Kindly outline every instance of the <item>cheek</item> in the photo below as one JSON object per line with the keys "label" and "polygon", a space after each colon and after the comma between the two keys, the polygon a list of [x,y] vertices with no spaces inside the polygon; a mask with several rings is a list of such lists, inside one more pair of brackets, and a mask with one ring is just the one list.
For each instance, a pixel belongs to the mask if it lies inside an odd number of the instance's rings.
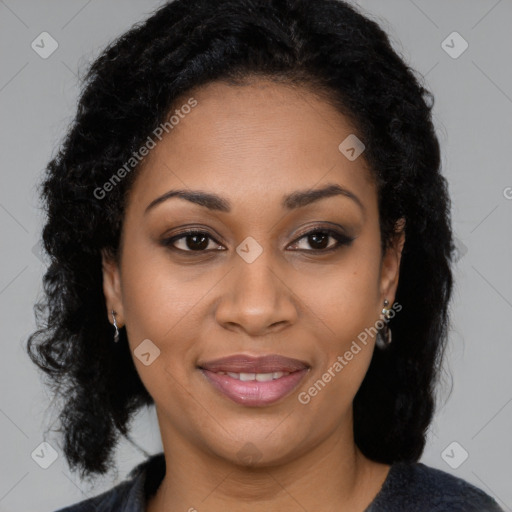
{"label": "cheek", "polygon": [[145,366],[134,356],[134,361],[140,375],[150,394],[161,385],[168,389],[174,383],[173,376],[176,380],[184,381],[196,357],[197,347],[197,340],[204,338],[205,321],[208,290],[214,289],[219,280],[218,273],[204,270],[208,267],[191,265],[184,267],[173,262],[165,250],[151,243],[135,233],[126,237],[125,248],[122,260],[122,297],[127,333],[132,355],[142,341],[148,339],[158,347],[160,354],[151,366]]}
{"label": "cheek", "polygon": [[[170,406],[183,406],[178,402],[183,392],[183,382],[186,382],[193,356],[194,340],[199,339],[198,303],[205,292],[180,282],[180,274],[161,258],[138,258],[137,251],[133,251],[123,262],[124,267],[123,288],[123,305],[126,321],[126,329],[133,360],[144,386],[157,404],[164,402]],[[147,366],[139,356],[143,340],[150,340],[149,352],[155,351],[156,357],[151,354],[151,363]]]}
{"label": "cheek", "polygon": [[[303,274],[300,281],[301,295],[307,302],[310,318],[314,324],[311,329],[315,336],[318,352],[318,366],[307,387],[300,390],[308,394],[306,399],[313,410],[325,417],[329,416],[335,421],[336,414],[350,409],[350,405],[365,376],[373,354],[373,337],[376,333],[372,328],[378,318],[379,285],[379,260],[371,255],[370,244],[360,252],[355,252],[335,266],[326,267],[315,278]],[[312,281],[319,285],[312,286]]]}
{"label": "cheek", "polygon": [[336,428],[341,415],[348,414],[355,396],[367,372],[373,353],[375,331],[372,328],[378,318],[374,306],[378,302],[375,283],[376,276],[375,272],[367,272],[365,276],[355,272],[340,276],[342,284],[327,281],[322,293],[309,294],[316,325],[321,330],[316,333],[318,364],[307,385],[300,389],[299,402],[314,417],[322,417],[325,423],[323,429]]}
{"label": "cheek", "polygon": [[318,320],[319,327],[327,338],[330,346],[334,343],[341,350],[347,341],[354,338],[367,327],[374,324],[378,317],[379,283],[379,262],[374,258],[367,260],[355,253],[335,265],[327,266],[315,272],[301,272],[294,280],[293,290],[302,298],[309,311],[308,315],[313,321]]}
{"label": "cheek", "polygon": [[[369,345],[365,347],[362,344],[360,352],[353,356],[352,360],[341,363],[335,364],[336,358],[330,361],[328,365],[319,369],[318,374],[306,386],[299,390],[297,398],[298,406],[303,413],[304,420],[311,418],[313,422],[311,426],[312,430],[334,430],[339,426],[341,418],[352,413],[352,405],[356,394],[365,376],[372,357],[372,352]],[[316,424],[317,418],[322,418],[321,426]]]}
{"label": "cheek", "polygon": [[[161,343],[171,337],[173,331],[182,329],[184,324],[189,324],[194,316],[194,309],[207,289],[209,277],[201,283],[190,278],[193,269],[184,269],[172,263],[163,249],[144,241],[137,241],[134,237],[132,241],[127,239],[126,247],[131,247],[123,254],[122,267],[122,282],[123,308],[125,313],[127,333],[132,334],[133,341],[140,339],[149,338]],[[192,322],[193,326],[198,323]]]}

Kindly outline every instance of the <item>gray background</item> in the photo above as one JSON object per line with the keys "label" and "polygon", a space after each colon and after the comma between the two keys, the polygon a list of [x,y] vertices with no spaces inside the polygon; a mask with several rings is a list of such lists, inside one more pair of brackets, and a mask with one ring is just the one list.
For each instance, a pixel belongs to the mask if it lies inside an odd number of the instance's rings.
{"label": "gray background", "polygon": [[[459,253],[452,311],[452,328],[440,395],[440,406],[429,433],[429,441],[421,462],[468,480],[496,498],[505,511],[512,511],[512,374],[511,370],[512,336],[509,322],[512,315],[512,176],[510,160],[510,137],[512,133],[512,74],[511,69],[512,27],[512,2],[508,0],[434,0],[361,0],[358,4],[390,34],[394,45],[409,64],[423,74],[435,97],[435,121],[443,150],[443,170],[449,181]],[[0,473],[0,512],[51,511],[107,490],[123,479],[127,472],[146,457],[127,442],[120,444],[117,457],[119,474],[111,474],[91,488],[69,471],[58,444],[52,437],[46,439],[57,452],[57,460],[44,470],[30,457],[43,440],[44,428],[53,420],[47,410],[51,399],[25,352],[25,341],[36,325],[31,307],[40,292],[44,265],[36,248],[42,223],[36,189],[41,173],[56,148],[73,116],[78,92],[77,75],[104,45],[163,3],[147,0],[38,0],[0,0],[0,139],[1,143],[0,204],[1,263],[0,268],[0,323],[2,330],[0,425],[1,464]],[[150,453],[162,450],[154,410],[142,411],[133,423],[133,438]],[[50,33],[60,46],[48,59],[42,59],[30,46],[43,30]],[[455,30],[468,42],[469,48],[456,59],[447,54],[440,44]],[[447,39],[454,52],[460,48],[460,41]],[[461,464],[465,450],[470,456]]]}

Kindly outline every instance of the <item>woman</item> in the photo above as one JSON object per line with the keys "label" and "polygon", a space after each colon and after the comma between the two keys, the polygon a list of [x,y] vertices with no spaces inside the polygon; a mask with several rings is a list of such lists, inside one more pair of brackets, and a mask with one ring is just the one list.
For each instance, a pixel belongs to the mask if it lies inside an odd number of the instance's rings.
{"label": "woman", "polygon": [[67,461],[84,478],[111,470],[119,434],[129,437],[129,421],[143,405],[155,405],[164,450],[135,468],[124,482],[96,498],[61,510],[166,511],[172,510],[319,511],[501,510],[491,497],[462,479],[419,463],[434,410],[434,395],[446,339],[452,282],[452,236],[446,179],[440,174],[440,149],[431,121],[432,97],[391,47],[385,32],[346,3],[335,0],[175,0],[112,43],[90,68],[75,120],[57,156],[50,162],[42,189],[48,215],[42,239],[52,261],[44,278],[47,325],[31,336],[28,347],[32,360],[50,376],[54,391],[65,400],[60,415]]}

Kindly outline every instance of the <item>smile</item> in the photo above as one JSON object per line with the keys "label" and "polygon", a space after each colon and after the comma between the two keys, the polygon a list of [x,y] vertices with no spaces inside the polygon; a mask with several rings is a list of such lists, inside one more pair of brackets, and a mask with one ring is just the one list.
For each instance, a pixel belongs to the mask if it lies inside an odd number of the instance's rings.
{"label": "smile", "polygon": [[308,372],[308,368],[291,372],[243,373],[225,372],[221,371],[215,372],[203,369],[201,371],[213,388],[232,401],[240,405],[256,407],[263,407],[274,403],[290,394],[299,384]]}
{"label": "smile", "polygon": [[278,379],[284,376],[289,375],[289,372],[283,372],[261,373],[244,373],[224,372],[220,371],[216,374],[223,375],[227,375],[234,379],[244,381],[252,381],[265,382],[273,380]]}

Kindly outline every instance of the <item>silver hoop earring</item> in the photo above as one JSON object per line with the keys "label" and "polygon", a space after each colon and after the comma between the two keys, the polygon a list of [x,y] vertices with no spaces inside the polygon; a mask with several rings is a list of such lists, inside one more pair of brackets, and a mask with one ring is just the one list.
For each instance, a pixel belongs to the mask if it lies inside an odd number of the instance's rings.
{"label": "silver hoop earring", "polygon": [[382,314],[384,317],[384,324],[383,328],[378,331],[376,342],[377,347],[382,350],[388,348],[392,341],[392,335],[391,330],[387,324],[391,316],[390,311],[392,311],[386,307],[389,305],[389,301],[386,298],[384,301],[384,307],[382,310]]}
{"label": "silver hoop earring", "polygon": [[113,309],[111,312],[111,313],[113,320],[113,324],[115,329],[114,340],[116,343],[119,341],[119,331],[115,316],[115,313]]}

